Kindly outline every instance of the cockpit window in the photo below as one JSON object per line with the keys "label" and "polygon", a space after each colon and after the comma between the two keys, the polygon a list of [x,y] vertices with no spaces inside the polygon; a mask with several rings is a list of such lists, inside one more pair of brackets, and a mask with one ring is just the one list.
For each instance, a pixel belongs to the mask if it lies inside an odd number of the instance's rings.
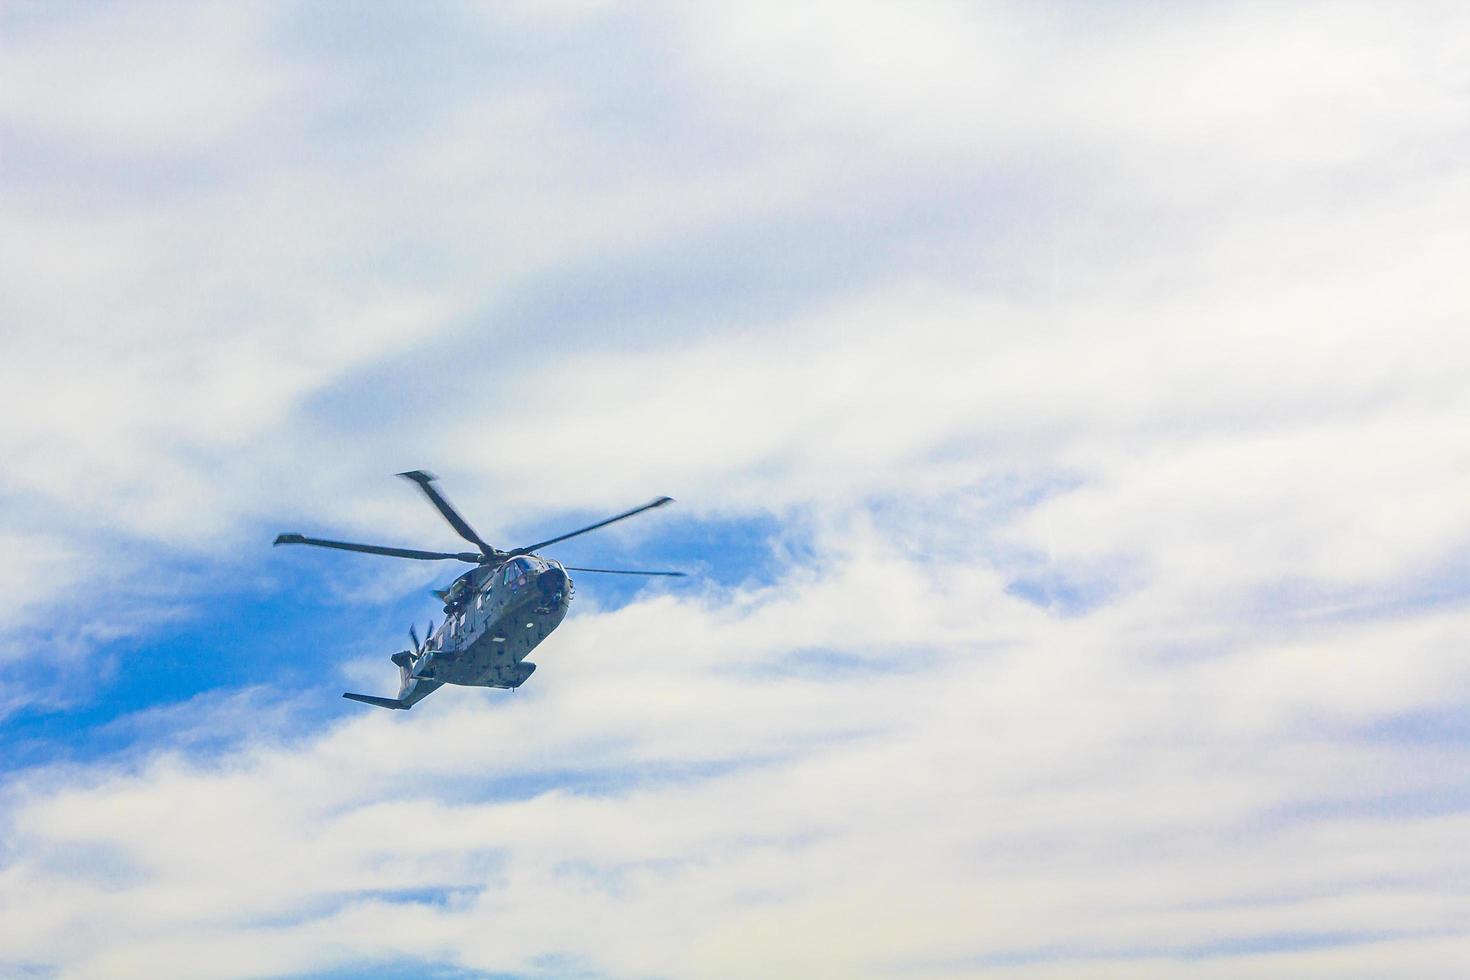
{"label": "cockpit window", "polygon": [[532,574],[535,569],[535,564],[532,560],[525,558],[517,558],[507,563],[504,568],[503,582],[508,585],[515,583],[522,577]]}

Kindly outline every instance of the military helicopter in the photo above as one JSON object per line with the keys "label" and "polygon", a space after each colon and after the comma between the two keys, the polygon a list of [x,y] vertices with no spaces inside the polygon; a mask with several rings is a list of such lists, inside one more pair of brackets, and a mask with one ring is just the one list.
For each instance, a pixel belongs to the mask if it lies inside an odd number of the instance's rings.
{"label": "military helicopter", "polygon": [[396,474],[415,483],[456,532],[479,550],[455,553],[417,550],[317,539],[294,533],[279,534],[273,545],[299,544],[418,560],[457,560],[475,565],[444,590],[435,593],[443,602],[445,619],[436,632],[431,621],[422,644],[413,625],[408,628],[413,648],[393,654],[390,659],[399,668],[400,684],[396,699],[346,692],[344,698],[384,708],[406,710],[445,684],[514,689],[525,683],[537,666],[524,660],[565,618],[574,589],[568,572],[683,577],[684,572],[576,567],[534,554],[540,549],[672,502],[667,495],[590,525],[523,547],[503,551],[486,544],[434,486],[434,475],[419,470]]}

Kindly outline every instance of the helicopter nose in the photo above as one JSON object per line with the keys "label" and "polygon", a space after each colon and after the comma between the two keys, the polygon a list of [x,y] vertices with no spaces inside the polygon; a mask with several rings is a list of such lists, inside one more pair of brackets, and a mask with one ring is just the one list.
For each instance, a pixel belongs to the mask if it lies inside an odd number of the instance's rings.
{"label": "helicopter nose", "polygon": [[558,568],[548,568],[541,573],[538,578],[538,587],[543,596],[549,599],[563,594],[566,590],[567,576],[565,572]]}

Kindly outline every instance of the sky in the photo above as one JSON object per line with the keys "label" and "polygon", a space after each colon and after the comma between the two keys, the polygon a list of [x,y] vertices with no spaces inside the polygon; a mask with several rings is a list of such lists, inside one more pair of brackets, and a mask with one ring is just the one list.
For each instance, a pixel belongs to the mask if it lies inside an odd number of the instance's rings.
{"label": "sky", "polygon": [[[1460,978],[1470,963],[1470,384],[1470,12],[1460,3],[598,3],[7,4],[0,8],[0,943],[0,975],[41,978],[445,977]],[[397,472],[425,467],[487,541],[512,548],[668,493],[677,504],[547,550],[567,564],[684,568],[689,579],[579,578],[571,615],[535,653],[537,675],[518,692],[446,687],[407,713],[344,702],[342,690],[394,694],[393,654],[440,612],[430,593],[460,568],[270,545],[282,530],[452,552],[464,546]]]}

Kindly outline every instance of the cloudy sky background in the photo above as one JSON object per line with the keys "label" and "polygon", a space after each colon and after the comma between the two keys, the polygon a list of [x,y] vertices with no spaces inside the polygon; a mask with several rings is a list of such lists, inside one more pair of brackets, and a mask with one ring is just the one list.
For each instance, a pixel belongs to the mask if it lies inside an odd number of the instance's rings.
{"label": "cloudy sky background", "polygon": [[[4,6],[0,21],[0,974],[43,977],[533,976],[1461,977],[1470,961],[1470,507],[1470,60],[1463,4],[572,4]],[[392,694],[391,654],[438,609],[425,591],[455,570],[268,545],[282,529],[438,549],[458,539],[394,472],[426,466],[487,540],[510,547],[668,492],[678,505],[552,551],[567,562],[678,565],[698,574],[674,585],[582,577],[571,617],[534,657],[542,670],[517,694],[448,688],[404,715],[342,702],[343,688]]]}

